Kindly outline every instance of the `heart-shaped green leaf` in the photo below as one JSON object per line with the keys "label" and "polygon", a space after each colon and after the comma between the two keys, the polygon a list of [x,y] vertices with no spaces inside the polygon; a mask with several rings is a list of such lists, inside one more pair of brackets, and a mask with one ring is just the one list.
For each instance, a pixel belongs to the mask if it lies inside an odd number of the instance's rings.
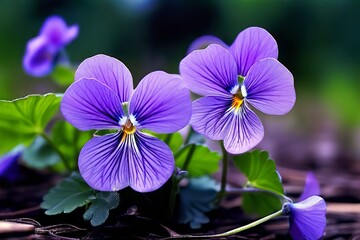
{"label": "heart-shaped green leaf", "polygon": [[1,117],[0,118],[0,139],[2,139],[0,146],[0,155],[10,150],[20,143],[27,146],[34,140],[35,136],[42,133],[50,120],[58,111],[61,99],[61,95],[49,94],[44,95],[31,95],[11,101],[0,100]]}
{"label": "heart-shaped green leaf", "polygon": [[29,166],[34,168],[41,169],[54,165],[60,161],[61,159],[57,153],[41,136],[38,136],[29,147],[25,149],[22,155],[22,157],[25,163]]}
{"label": "heart-shaped green leaf", "polygon": [[98,226],[104,223],[107,219],[109,215],[109,210],[116,208],[119,204],[120,200],[119,195],[117,192],[98,192],[95,199],[92,200],[90,206],[84,214],[83,216],[85,220],[89,221],[90,220],[91,225],[94,226]]}
{"label": "heart-shaped green leaf", "polygon": [[181,224],[190,224],[191,229],[198,229],[204,224],[209,223],[209,218],[204,214],[215,208],[214,201],[215,200],[220,187],[218,183],[213,179],[208,176],[204,176],[199,178],[190,178],[187,186],[180,187],[179,196],[179,210],[178,215],[177,222]]}
{"label": "heart-shaped green leaf", "polygon": [[183,139],[180,133],[178,132],[174,132],[176,133],[168,134],[159,134],[153,133],[151,134],[155,136],[167,144],[175,155],[176,151],[177,152],[182,145],[183,143]]}
{"label": "heart-shaped green leaf", "polygon": [[50,215],[54,215],[62,213],[69,213],[79,207],[83,206],[88,203],[92,200],[96,198],[95,191],[89,186],[86,183],[82,178],[78,172],[73,172],[71,176],[61,181],[58,185],[53,188],[45,195],[41,204],[41,208],[46,209],[45,214]]}
{"label": "heart-shaped green leaf", "polygon": [[269,154],[265,151],[254,150],[254,151],[243,154],[242,155],[234,156],[234,161],[235,165],[247,178],[247,182],[246,187],[253,187],[266,191],[262,192],[248,192],[243,194],[243,207],[246,213],[255,213],[261,216],[264,216],[280,209],[281,207],[281,200],[277,195],[282,196],[284,192],[280,176],[276,169],[275,162],[269,158]]}
{"label": "heart-shaped green leaf", "polygon": [[176,166],[187,171],[191,177],[198,177],[215,173],[218,170],[221,157],[217,152],[213,152],[205,146],[193,144],[191,144],[184,147],[178,151],[175,155]]}
{"label": "heart-shaped green leaf", "polygon": [[[87,141],[88,141],[93,137],[93,133],[89,131],[86,132],[80,131],[74,127],[69,123],[65,121],[59,121],[52,127],[51,137],[53,142],[62,153],[66,157],[71,168],[75,168],[77,164],[78,156],[80,151]],[[64,165],[59,165],[62,166]]]}

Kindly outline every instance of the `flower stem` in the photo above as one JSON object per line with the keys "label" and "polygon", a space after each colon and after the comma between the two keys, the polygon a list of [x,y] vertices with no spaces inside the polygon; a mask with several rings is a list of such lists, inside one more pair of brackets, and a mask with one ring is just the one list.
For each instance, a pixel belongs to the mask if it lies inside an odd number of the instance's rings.
{"label": "flower stem", "polygon": [[190,126],[189,125],[189,130],[187,135],[184,141],[184,143],[186,146],[189,142],[194,132],[193,128]]}
{"label": "flower stem", "polygon": [[265,222],[275,217],[280,216],[283,214],[283,209],[280,210],[262,218],[255,221],[251,223],[244,226],[239,227],[226,232],[221,233],[217,234],[207,235],[197,235],[199,236],[191,235],[183,235],[171,237],[165,239],[184,239],[188,238],[196,239],[200,239],[217,238],[229,236],[246,230],[256,226]]}
{"label": "flower stem", "polygon": [[53,142],[46,134],[47,133],[41,132],[40,134],[43,139],[46,140],[46,141],[57,153],[61,159],[65,167],[68,171],[71,171],[71,168],[66,158],[63,154],[59,149]]}
{"label": "flower stem", "polygon": [[228,153],[224,147],[223,141],[220,141],[221,146],[223,155],[222,164],[222,172],[221,183],[221,187],[217,197],[216,203],[219,204],[223,198],[226,192],[227,175],[228,167]]}
{"label": "flower stem", "polygon": [[[234,229],[220,234],[216,234],[211,237],[223,237],[232,235],[240,232],[251,228],[256,226],[269,220],[275,217],[282,215],[283,211],[282,209],[280,210],[262,218],[255,221],[251,223],[244,226],[240,227]],[[208,235],[206,236],[210,236],[212,235]]]}
{"label": "flower stem", "polygon": [[182,170],[186,171],[191,161],[192,157],[193,154],[196,148],[196,145],[192,145],[191,144],[190,149],[187,155],[184,163],[182,167]]}
{"label": "flower stem", "polygon": [[174,213],[174,208],[176,200],[176,197],[178,193],[178,188],[179,182],[176,176],[174,174],[172,177],[172,185],[170,195],[169,203],[168,207],[167,216],[166,220],[169,221],[172,219],[173,211]]}
{"label": "flower stem", "polygon": [[[169,203],[168,214],[167,220],[171,220],[173,213],[174,208],[176,200],[176,197],[179,192],[179,184],[182,179],[175,175],[173,175],[172,178],[172,186],[171,190]],[[185,161],[182,167],[182,170],[186,171],[190,162],[195,151],[196,147],[195,145],[191,145],[189,150],[185,159]]]}

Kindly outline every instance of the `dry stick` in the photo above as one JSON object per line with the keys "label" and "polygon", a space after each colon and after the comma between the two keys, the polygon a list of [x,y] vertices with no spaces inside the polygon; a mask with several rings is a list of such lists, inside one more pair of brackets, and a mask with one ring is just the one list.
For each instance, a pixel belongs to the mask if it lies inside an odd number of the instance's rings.
{"label": "dry stick", "polygon": [[0,221],[0,234],[18,233],[21,232],[32,232],[35,230],[35,226],[28,224],[24,224],[20,223],[10,222]]}

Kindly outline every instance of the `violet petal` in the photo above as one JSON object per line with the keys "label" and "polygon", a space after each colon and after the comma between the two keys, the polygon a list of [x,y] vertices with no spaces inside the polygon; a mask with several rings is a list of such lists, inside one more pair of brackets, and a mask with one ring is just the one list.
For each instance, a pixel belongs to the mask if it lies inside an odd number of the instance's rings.
{"label": "violet petal", "polygon": [[47,39],[42,36],[40,36],[30,40],[27,45],[26,52],[24,56],[23,62],[23,66],[25,70],[29,75],[39,77],[44,76],[48,74],[52,71],[54,58],[55,56],[55,52],[51,51],[48,47]]}
{"label": "violet petal", "polygon": [[235,154],[239,154],[248,151],[257,145],[262,139],[264,135],[264,130],[261,121],[255,113],[245,105],[243,104],[240,109],[240,112],[236,113],[233,111],[229,114],[228,127],[228,132],[224,140],[224,146],[226,150],[230,153]]}
{"label": "violet petal", "polygon": [[120,61],[112,57],[100,54],[89,58],[85,59],[79,66],[75,74],[75,81],[79,80],[83,78],[93,78],[108,86],[112,90],[116,93],[121,102],[128,102],[132,93],[133,89],[133,81],[132,76],[130,72],[126,66]]}
{"label": "violet petal", "polygon": [[156,138],[142,133],[137,132],[124,137],[122,132],[115,134],[111,134],[93,138],[84,146],[80,153],[79,160],[79,167],[81,174],[86,182],[94,189],[102,191],[117,191],[129,186],[135,190],[141,192],[146,192],[153,191],[161,187],[170,177],[174,169],[174,159],[170,149],[167,145]]}
{"label": "violet petal", "polygon": [[66,32],[63,38],[64,43],[67,44],[74,40],[77,36],[79,31],[79,29],[78,25],[74,25],[70,27],[69,27]]}
{"label": "violet petal", "polygon": [[267,114],[280,115],[284,114],[290,111],[294,105],[296,97],[293,77],[289,70],[274,58],[267,58],[269,59],[264,59],[254,64],[250,69],[244,81],[244,85],[247,93],[246,98],[249,103],[259,110]]}
{"label": "violet petal", "polygon": [[228,109],[231,107],[232,99],[230,96],[210,96],[206,97],[203,97],[193,102],[193,112],[192,117],[190,122],[194,130],[210,139],[215,140],[220,140],[224,139],[228,131],[229,117],[227,113]]}
{"label": "violet petal", "polygon": [[102,191],[117,191],[129,186],[129,168],[127,156],[129,152],[125,148],[125,144],[120,144],[121,140],[122,134],[121,132],[114,134],[110,134],[102,136],[96,136],[87,142],[82,149],[80,153],[78,163],[80,172],[85,181],[94,189]]}
{"label": "violet petal", "polygon": [[320,185],[314,174],[315,173],[309,172],[307,175],[305,184],[303,192],[299,198],[298,201],[301,201],[305,200],[305,199],[315,195],[320,195]]}
{"label": "violet petal", "polygon": [[55,50],[53,51],[57,51],[70,42],[75,38],[76,38],[78,32],[78,28],[76,24],[68,28],[65,22],[61,17],[57,16],[52,16],[48,18],[47,18],[40,31],[40,35],[45,36],[48,40],[49,45]]}
{"label": "violet petal", "polygon": [[152,136],[137,131],[134,136],[135,140],[129,139],[132,145],[130,153],[128,154],[128,158],[130,177],[130,187],[139,192],[148,192],[153,191],[161,187],[171,176],[174,170],[175,164],[173,154],[168,146],[160,140]]}
{"label": "violet petal", "polygon": [[94,79],[88,79],[84,78],[72,84],[65,92],[61,104],[61,111],[67,121],[77,128],[84,131],[96,129],[96,130],[107,129],[116,129],[120,128],[119,121],[124,114],[122,110],[122,106],[120,101],[115,92],[105,85]]}
{"label": "violet petal", "polygon": [[18,160],[22,153],[24,148],[23,146],[18,146],[12,151],[0,157],[0,179],[5,179],[9,181],[14,181],[18,179],[20,175],[19,168]]}
{"label": "violet petal", "polygon": [[229,50],[233,55],[237,64],[238,75],[245,77],[249,71],[250,67],[258,61],[265,58],[278,58],[278,49],[277,44],[274,38],[265,29],[257,27],[251,27],[246,29],[239,33],[233,44],[230,46]]}
{"label": "violet petal", "polygon": [[290,206],[290,213],[289,211],[290,219],[290,228],[289,230],[290,234],[294,240],[303,240],[301,239],[311,240],[320,239],[323,235],[326,225],[326,203],[321,197],[317,196],[312,196],[298,203],[292,204]]}
{"label": "violet petal", "polygon": [[216,44],[213,44],[203,50],[198,50],[191,53],[182,60],[180,64],[180,73],[189,89],[195,93],[203,96],[210,95],[229,95],[231,90],[238,84],[238,77],[235,60],[228,50]]}
{"label": "violet petal", "polygon": [[129,106],[129,114],[134,116],[139,125],[138,128],[145,128],[158,133],[170,133],[178,131],[187,125],[191,116],[191,104],[190,93],[183,82],[179,75],[172,75],[161,71],[157,71],[151,73],[144,77],[135,90],[131,99]]}

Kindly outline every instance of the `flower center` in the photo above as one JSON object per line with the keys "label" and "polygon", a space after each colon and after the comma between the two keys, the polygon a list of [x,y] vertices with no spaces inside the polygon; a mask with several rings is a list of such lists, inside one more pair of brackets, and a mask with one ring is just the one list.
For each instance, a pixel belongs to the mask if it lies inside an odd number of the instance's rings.
{"label": "flower center", "polygon": [[123,131],[127,134],[131,134],[135,132],[136,131],[136,127],[134,126],[130,120],[131,119],[127,119],[126,123],[122,126]]}
{"label": "flower center", "polygon": [[136,130],[136,128],[133,124],[130,119],[127,119],[124,125],[122,125],[123,135],[121,141],[122,142],[124,142],[126,138],[127,135],[133,134]]}
{"label": "flower center", "polygon": [[243,96],[240,91],[239,91],[234,94],[233,95],[232,99],[232,103],[231,107],[235,109],[237,112],[241,106],[243,102],[244,97]]}

